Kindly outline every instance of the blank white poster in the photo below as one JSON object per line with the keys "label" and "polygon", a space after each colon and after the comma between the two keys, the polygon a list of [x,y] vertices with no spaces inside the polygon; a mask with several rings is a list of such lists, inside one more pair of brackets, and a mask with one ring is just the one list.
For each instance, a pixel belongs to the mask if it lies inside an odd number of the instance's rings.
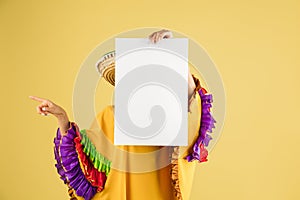
{"label": "blank white poster", "polygon": [[116,38],[115,43],[116,52],[115,67],[115,94],[114,127],[114,145],[143,145],[166,146],[187,146],[188,134],[187,120],[188,108],[188,38],[164,39],[153,45],[147,38]]}

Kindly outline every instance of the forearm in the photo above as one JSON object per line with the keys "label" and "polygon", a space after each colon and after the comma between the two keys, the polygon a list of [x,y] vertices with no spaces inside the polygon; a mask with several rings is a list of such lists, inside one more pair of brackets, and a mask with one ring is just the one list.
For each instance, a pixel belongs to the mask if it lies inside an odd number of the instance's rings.
{"label": "forearm", "polygon": [[60,131],[62,135],[66,135],[67,134],[67,130],[70,128],[70,124],[69,119],[67,115],[68,114],[64,112],[64,113],[58,116],[57,115],[58,125],[60,129]]}
{"label": "forearm", "polygon": [[191,73],[190,74],[190,70],[188,70],[188,95],[189,101],[194,93],[194,91],[196,87],[196,85]]}

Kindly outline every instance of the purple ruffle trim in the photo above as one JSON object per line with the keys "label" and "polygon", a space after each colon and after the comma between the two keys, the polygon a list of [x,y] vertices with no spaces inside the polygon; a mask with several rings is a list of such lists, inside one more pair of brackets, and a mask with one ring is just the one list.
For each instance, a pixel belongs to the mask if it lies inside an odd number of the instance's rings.
{"label": "purple ruffle trim", "polygon": [[60,134],[60,129],[57,130],[57,134],[53,141],[55,145],[54,150],[55,157],[57,164],[55,164],[57,171],[61,177],[65,184],[69,184],[76,192],[77,195],[82,197],[86,200],[90,200],[97,192],[97,188],[92,186],[88,180],[85,177],[80,167],[78,156],[76,151],[74,139],[77,136],[76,131],[76,127],[72,122],[72,127],[68,131],[67,135],[62,137],[61,132]]}
{"label": "purple ruffle trim", "polygon": [[215,119],[213,117],[210,112],[210,109],[212,106],[213,99],[212,94],[204,94],[204,93],[201,88],[198,92],[201,98],[202,109],[200,126],[198,138],[197,139],[193,146],[192,151],[186,158],[189,162],[194,161],[192,160],[197,160],[201,162],[202,160],[201,156],[202,150],[206,150],[204,148],[200,148],[201,143],[205,144],[203,145],[207,147],[209,143],[212,138],[207,132],[212,133],[212,128],[215,128],[214,123],[216,123]]}

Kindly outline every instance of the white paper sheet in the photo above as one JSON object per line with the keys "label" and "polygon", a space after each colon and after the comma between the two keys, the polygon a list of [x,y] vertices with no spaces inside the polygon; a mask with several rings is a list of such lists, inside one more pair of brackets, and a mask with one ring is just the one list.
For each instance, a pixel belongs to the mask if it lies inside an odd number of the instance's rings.
{"label": "white paper sheet", "polygon": [[186,146],[188,135],[187,119],[188,107],[188,38],[164,39],[155,44],[150,43],[149,39],[135,38],[116,38],[115,42],[116,52],[115,87],[115,104],[114,145],[134,145],[177,146]]}

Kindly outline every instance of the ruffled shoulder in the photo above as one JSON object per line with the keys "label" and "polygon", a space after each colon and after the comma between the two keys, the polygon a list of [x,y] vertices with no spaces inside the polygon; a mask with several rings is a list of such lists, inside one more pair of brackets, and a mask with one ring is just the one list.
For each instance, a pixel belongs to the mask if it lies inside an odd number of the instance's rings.
{"label": "ruffled shoulder", "polygon": [[68,185],[70,189],[74,189],[76,194],[77,195],[87,200],[92,198],[96,193],[103,190],[108,174],[110,170],[110,163],[107,159],[97,152],[94,146],[86,135],[85,130],[79,131],[78,127],[75,123],[71,123],[71,126],[66,135],[62,136],[59,129],[57,130],[57,134],[54,140],[55,145],[54,150],[55,155],[57,172],[58,172],[64,182],[64,183]]}

